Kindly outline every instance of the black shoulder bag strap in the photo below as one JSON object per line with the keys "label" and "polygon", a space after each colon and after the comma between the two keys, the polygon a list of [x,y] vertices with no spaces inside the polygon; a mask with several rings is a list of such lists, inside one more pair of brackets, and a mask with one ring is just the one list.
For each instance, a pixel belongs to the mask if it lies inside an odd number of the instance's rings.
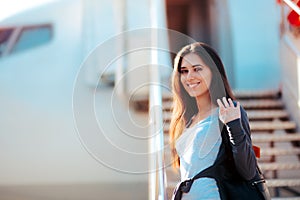
{"label": "black shoulder bag strap", "polygon": [[223,133],[224,125],[219,119],[219,121],[220,133],[222,138],[222,142],[220,146],[219,151],[217,155],[217,157],[214,163],[209,167],[201,171],[193,177],[182,182],[180,184],[178,188],[178,190],[183,191],[181,192],[187,193],[189,192],[192,185],[195,180],[203,177],[214,178],[217,182],[219,178],[215,168],[220,164],[222,163],[223,159],[221,156],[221,153],[222,149],[227,149],[226,146],[224,139],[225,139],[224,132]]}
{"label": "black shoulder bag strap", "polygon": [[217,180],[218,180],[218,176],[216,172],[216,166],[217,166],[221,163],[223,159],[221,159],[220,154],[219,156],[223,143],[223,141],[220,147],[219,154],[218,152],[217,158],[213,165],[201,171],[193,177],[182,182],[181,183],[179,187],[179,188],[182,192],[187,193],[189,192],[192,185],[195,180],[201,178],[205,177],[209,178],[213,178]]}

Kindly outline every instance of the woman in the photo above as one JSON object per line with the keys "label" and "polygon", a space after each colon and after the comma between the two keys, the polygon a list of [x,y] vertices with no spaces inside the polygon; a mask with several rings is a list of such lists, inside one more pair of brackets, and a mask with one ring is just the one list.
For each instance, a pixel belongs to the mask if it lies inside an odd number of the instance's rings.
{"label": "woman", "polygon": [[[252,180],[261,180],[257,168],[257,163],[250,136],[250,132],[249,125],[246,113],[239,103],[234,101],[234,97],[226,76],[225,70],[221,60],[215,51],[210,47],[203,43],[194,43],[184,47],[175,57],[174,70],[172,80],[172,87],[174,99],[173,106],[173,114],[170,129],[170,135],[173,158],[173,163],[175,167],[180,167],[181,179],[182,182],[177,186],[183,191],[182,198],[186,200],[203,199],[234,199],[233,195],[226,194],[228,189],[223,180],[228,180],[231,184],[235,180],[249,181]],[[193,181],[188,181],[189,188],[186,190],[182,189],[182,185],[199,173],[208,168],[214,169],[206,175]],[[246,199],[239,193],[237,199]],[[259,196],[255,196],[251,199],[264,199]]]}

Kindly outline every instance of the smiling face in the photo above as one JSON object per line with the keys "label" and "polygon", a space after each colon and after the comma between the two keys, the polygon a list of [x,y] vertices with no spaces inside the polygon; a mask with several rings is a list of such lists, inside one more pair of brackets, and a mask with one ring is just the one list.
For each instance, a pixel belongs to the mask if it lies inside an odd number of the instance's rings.
{"label": "smiling face", "polygon": [[193,97],[199,97],[205,95],[209,95],[209,88],[211,83],[212,77],[212,73],[210,69],[203,61],[199,56],[193,53],[189,53],[183,57],[180,69],[180,80],[183,86],[189,95]]}

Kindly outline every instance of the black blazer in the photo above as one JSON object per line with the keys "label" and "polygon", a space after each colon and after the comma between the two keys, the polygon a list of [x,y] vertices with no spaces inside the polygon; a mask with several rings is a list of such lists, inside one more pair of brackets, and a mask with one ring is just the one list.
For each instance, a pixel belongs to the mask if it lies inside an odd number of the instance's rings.
{"label": "black blazer", "polygon": [[213,165],[203,170],[192,178],[178,184],[174,191],[172,199],[180,200],[183,192],[188,193],[194,181],[195,180],[202,177],[208,177],[213,178],[216,180],[220,195],[222,200],[270,200],[270,195],[268,189],[264,182],[264,179],[257,165],[257,161],[252,146],[249,123],[247,115],[244,109],[241,106],[241,118],[230,122],[225,125],[219,119],[219,124],[222,140],[217,157]]}
{"label": "black blazer", "polygon": [[225,125],[220,120],[219,122],[222,138],[222,144],[219,151],[216,161],[222,163],[223,168],[221,173],[224,179],[237,179],[250,180],[256,176],[257,170],[257,162],[256,158],[255,153],[252,147],[251,134],[249,125],[249,121],[245,110],[241,106],[241,118],[230,122]]}
{"label": "black blazer", "polygon": [[255,153],[252,147],[251,135],[248,118],[245,111],[241,106],[241,118],[230,122],[225,125],[219,120],[222,138],[222,141],[217,158],[211,171],[211,175],[216,179],[220,195],[222,200],[263,200],[270,199],[270,195],[260,170],[257,164]]}

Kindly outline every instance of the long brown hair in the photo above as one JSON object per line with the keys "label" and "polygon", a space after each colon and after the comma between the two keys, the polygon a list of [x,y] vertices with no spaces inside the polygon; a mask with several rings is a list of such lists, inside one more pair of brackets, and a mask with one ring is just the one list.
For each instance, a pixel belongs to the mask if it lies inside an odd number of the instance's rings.
{"label": "long brown hair", "polygon": [[224,97],[235,99],[232,91],[229,84],[225,71],[224,66],[221,60],[216,51],[206,44],[200,42],[196,42],[188,45],[182,48],[177,54],[174,60],[174,68],[172,78],[173,107],[173,112],[169,131],[170,137],[170,141],[172,153],[172,163],[175,168],[180,167],[179,158],[175,148],[175,141],[182,133],[187,124],[191,119],[194,115],[198,113],[198,109],[195,97],[191,97],[186,91],[183,86],[180,80],[181,63],[184,56],[190,53],[194,53],[200,57],[210,69],[212,73],[212,77],[211,84],[209,90],[211,99],[213,104],[217,105],[217,99]]}

